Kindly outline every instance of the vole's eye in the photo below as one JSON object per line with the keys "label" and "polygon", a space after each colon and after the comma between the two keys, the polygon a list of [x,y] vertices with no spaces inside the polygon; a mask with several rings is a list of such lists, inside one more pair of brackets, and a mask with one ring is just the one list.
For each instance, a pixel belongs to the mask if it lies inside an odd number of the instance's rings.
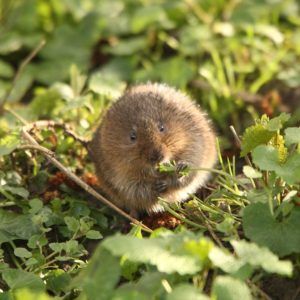
{"label": "vole's eye", "polygon": [[159,124],[158,128],[160,132],[164,132],[165,128],[163,124]]}
{"label": "vole's eye", "polygon": [[130,135],[130,139],[131,141],[135,141],[137,138],[137,136],[135,131],[131,131]]}

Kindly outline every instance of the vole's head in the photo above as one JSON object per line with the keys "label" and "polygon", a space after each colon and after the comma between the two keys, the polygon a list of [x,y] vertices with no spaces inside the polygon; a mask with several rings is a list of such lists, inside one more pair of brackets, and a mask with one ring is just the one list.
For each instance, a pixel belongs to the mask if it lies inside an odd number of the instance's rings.
{"label": "vole's head", "polygon": [[165,99],[163,95],[147,91],[142,92],[127,93],[114,104],[107,113],[103,121],[101,129],[101,148],[110,155],[113,160],[117,160],[120,164],[138,168],[155,166],[160,163],[175,160],[179,160],[182,153],[189,142],[189,120],[190,116],[185,114],[179,109],[178,105],[173,105]]}

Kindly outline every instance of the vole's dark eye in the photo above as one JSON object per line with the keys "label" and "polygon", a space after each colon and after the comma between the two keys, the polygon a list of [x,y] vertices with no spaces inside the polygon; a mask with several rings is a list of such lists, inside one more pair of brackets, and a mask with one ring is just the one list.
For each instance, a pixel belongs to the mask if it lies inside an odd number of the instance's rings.
{"label": "vole's dark eye", "polygon": [[159,124],[158,128],[160,132],[164,132],[165,128],[163,124]]}
{"label": "vole's dark eye", "polygon": [[131,141],[135,141],[137,138],[137,136],[135,131],[131,131],[130,135],[130,139]]}

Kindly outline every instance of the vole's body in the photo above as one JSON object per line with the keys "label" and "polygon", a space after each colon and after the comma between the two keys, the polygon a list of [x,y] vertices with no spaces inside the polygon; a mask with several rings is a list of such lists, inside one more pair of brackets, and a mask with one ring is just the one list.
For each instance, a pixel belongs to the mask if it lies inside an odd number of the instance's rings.
{"label": "vole's body", "polygon": [[[91,155],[95,164],[100,186],[113,202],[119,206],[131,212],[147,211],[148,212],[160,210],[161,208],[158,204],[158,196],[170,202],[182,201],[204,184],[210,173],[205,171],[191,171],[187,176],[180,176],[179,169],[186,165],[192,169],[201,168],[212,168],[216,160],[215,136],[204,113],[185,95],[168,86],[160,84],[146,84],[133,87],[110,107],[90,144]],[[157,165],[162,162],[170,162],[175,161],[178,166],[178,171],[171,174],[161,173],[157,170]]]}

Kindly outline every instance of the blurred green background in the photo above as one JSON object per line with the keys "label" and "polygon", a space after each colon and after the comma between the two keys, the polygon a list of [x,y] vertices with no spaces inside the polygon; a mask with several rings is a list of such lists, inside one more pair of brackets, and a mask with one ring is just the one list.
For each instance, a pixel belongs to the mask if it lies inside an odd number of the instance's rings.
{"label": "blurred green background", "polygon": [[[75,64],[80,72],[89,75],[89,80],[86,84],[88,90],[95,94],[110,92],[112,99],[128,84],[150,81],[166,82],[191,94],[211,115],[221,136],[228,134],[228,125],[233,124],[239,133],[260,114],[276,115],[280,111],[294,112],[294,119],[299,117],[300,91],[300,5],[298,0],[219,0],[215,1],[203,0],[155,0],[151,1],[123,0],[0,0],[0,100],[10,88],[15,71],[22,61],[39,43],[42,39],[46,39],[46,45],[25,69],[9,97],[8,101],[26,103],[38,96],[44,88],[50,87],[57,82],[68,82],[70,67]],[[56,94],[42,101],[55,102]],[[46,112],[42,117],[53,117]]]}

